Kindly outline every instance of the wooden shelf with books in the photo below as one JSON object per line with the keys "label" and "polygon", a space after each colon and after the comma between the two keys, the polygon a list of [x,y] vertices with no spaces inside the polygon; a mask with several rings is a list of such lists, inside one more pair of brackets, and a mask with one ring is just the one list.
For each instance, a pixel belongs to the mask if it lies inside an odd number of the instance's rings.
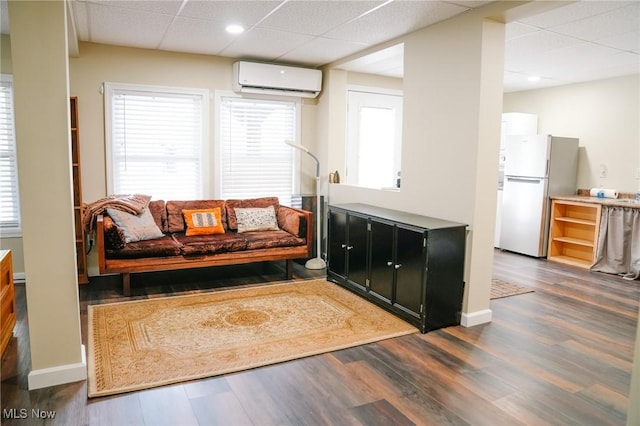
{"label": "wooden shelf with books", "polygon": [[81,172],[81,166],[79,144],[78,97],[70,97],[70,104],[71,138],[72,164],[73,188],[73,201],[76,255],[77,259],[78,284],[85,284],[89,283],[88,276],[85,246],[84,231],[82,223],[82,203]]}
{"label": "wooden shelf with books", "polygon": [[561,200],[552,200],[548,253],[547,260],[567,264],[587,269],[591,267],[595,261],[601,213],[601,205],[595,204]]}

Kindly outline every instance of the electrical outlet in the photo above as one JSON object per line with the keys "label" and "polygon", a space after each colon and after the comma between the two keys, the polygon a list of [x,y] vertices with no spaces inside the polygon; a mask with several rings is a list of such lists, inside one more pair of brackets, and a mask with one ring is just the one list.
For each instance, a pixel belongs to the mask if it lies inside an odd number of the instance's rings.
{"label": "electrical outlet", "polygon": [[599,177],[602,178],[607,178],[608,174],[608,169],[606,165],[604,164],[600,164],[600,172]]}

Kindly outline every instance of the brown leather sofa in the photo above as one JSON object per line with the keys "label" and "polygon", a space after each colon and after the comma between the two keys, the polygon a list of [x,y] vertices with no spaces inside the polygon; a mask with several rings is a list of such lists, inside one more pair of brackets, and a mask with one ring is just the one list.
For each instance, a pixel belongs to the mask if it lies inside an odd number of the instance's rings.
{"label": "brown leather sofa", "polygon": [[[286,260],[286,277],[290,280],[292,272],[292,260],[312,257],[313,224],[311,212],[280,205],[277,196],[243,200],[150,201],[148,208],[155,223],[162,233],[160,237],[138,241],[126,242],[121,227],[105,212],[97,217],[96,237],[99,260],[99,269],[101,274],[117,273],[122,275],[123,294],[130,296],[130,273],[239,264],[266,261]],[[213,209],[220,208],[220,217],[224,231],[220,233],[200,235],[187,235],[188,225],[185,221],[185,211]],[[278,225],[271,230],[260,230],[247,232],[239,231],[239,221],[235,209],[265,209],[271,206],[274,210]]]}

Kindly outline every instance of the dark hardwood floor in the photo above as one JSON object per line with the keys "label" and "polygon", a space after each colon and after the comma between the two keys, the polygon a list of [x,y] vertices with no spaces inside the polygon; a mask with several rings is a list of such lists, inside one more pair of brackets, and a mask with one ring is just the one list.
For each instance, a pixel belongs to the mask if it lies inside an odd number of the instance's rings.
{"label": "dark hardwood floor", "polygon": [[[640,294],[640,282],[558,265],[497,250],[494,263],[494,277],[535,289],[530,293],[491,301],[493,322],[471,328],[451,327],[424,334],[416,334],[238,373],[109,397],[88,399],[85,381],[27,392],[30,359],[24,285],[17,285],[18,321],[13,339],[2,358],[2,425],[58,424],[63,425],[399,425],[625,425]],[[282,280],[282,265],[270,264],[176,272],[132,275],[132,298],[146,298],[188,292],[210,291],[229,285],[247,285]],[[124,300],[114,277],[101,277],[80,288],[82,334],[86,345],[86,305]],[[55,418],[47,420],[33,418],[31,410],[55,411]],[[297,265],[294,275],[304,279],[318,273]],[[18,415],[27,413],[28,419],[9,419],[11,408]]]}

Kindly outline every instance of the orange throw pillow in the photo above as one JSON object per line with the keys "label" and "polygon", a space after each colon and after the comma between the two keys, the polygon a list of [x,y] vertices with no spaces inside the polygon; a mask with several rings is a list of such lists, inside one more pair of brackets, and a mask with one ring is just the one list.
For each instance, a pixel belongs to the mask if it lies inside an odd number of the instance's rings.
{"label": "orange throw pillow", "polygon": [[225,232],[221,219],[221,208],[214,208],[212,209],[208,209],[182,210],[182,211],[187,227],[185,234],[187,236],[199,235],[222,234]]}

